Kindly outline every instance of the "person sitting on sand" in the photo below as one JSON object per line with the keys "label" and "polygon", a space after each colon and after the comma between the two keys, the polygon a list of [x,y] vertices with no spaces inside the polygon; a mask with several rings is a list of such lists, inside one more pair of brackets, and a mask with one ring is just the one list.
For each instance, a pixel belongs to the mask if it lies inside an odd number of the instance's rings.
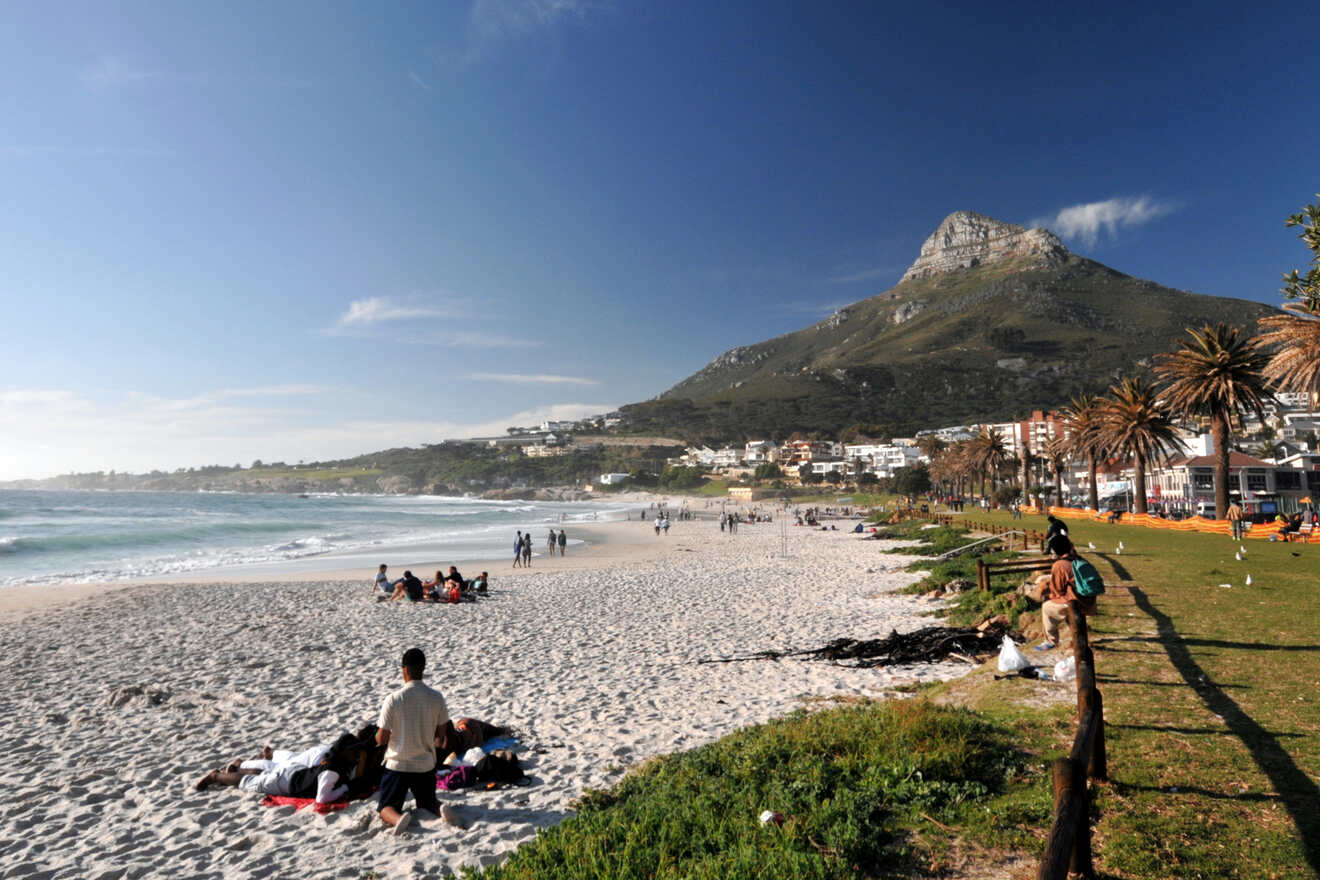
{"label": "person sitting on sand", "polygon": [[445,581],[441,571],[437,570],[433,579],[422,584],[424,597],[426,601],[437,602],[445,601],[443,594],[445,586]]}
{"label": "person sitting on sand", "polygon": [[371,775],[371,765],[381,763],[374,741],[378,730],[375,725],[368,725],[356,734],[344,733],[333,744],[319,744],[298,753],[274,749],[267,744],[259,758],[246,760],[236,759],[224,768],[210,771],[194,785],[199,792],[213,786],[236,787],[248,792],[289,797],[314,797],[317,803],[333,803],[353,791],[365,791]]}
{"label": "person sitting on sand", "polygon": [[401,583],[402,579],[391,582],[388,577],[387,572],[387,565],[383,563],[379,566],[378,572],[374,580],[373,591],[379,589],[385,598],[389,598],[396,588]]}
{"label": "person sitting on sand", "polygon": [[405,571],[403,578],[398,581],[395,589],[389,600],[390,602],[406,599],[411,602],[417,602],[422,600],[424,595],[423,585],[420,579],[416,578],[411,571]]}
{"label": "person sitting on sand", "polygon": [[475,593],[484,594],[488,592],[488,575],[486,571],[482,571],[479,576],[471,581],[469,585],[469,590]]}

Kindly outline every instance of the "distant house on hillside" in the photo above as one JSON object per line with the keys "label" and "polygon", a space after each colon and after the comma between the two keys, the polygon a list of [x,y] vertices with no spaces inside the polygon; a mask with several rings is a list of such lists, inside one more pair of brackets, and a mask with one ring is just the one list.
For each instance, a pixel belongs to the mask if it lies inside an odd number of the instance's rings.
{"label": "distant house on hillside", "polygon": [[606,473],[600,475],[597,481],[599,485],[618,485],[629,479],[629,474],[623,473]]}

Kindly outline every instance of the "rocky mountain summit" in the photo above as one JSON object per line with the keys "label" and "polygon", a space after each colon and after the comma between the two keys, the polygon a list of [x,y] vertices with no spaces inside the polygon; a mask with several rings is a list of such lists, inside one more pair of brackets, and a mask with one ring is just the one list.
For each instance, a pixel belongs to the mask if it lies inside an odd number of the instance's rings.
{"label": "rocky mountain summit", "polygon": [[840,309],[823,321],[776,338],[730,350],[655,399],[623,408],[633,430],[714,441],[741,437],[782,436],[792,431],[834,431],[859,423],[881,424],[896,434],[940,424],[955,424],[1058,406],[1076,394],[1103,391],[1118,375],[1148,368],[1153,356],[1171,349],[1188,328],[1222,321],[1249,329],[1274,309],[1257,302],[1183,292],[1130,276],[1071,252],[1046,229],[1028,229],[967,210],[949,215],[926,241],[919,256],[895,287]]}
{"label": "rocky mountain summit", "polygon": [[1070,254],[1059,238],[1044,228],[1028,229],[970,211],[958,211],[947,216],[922,246],[918,257],[902,277],[902,281],[929,278],[938,274],[985,265],[1016,257],[1029,258],[1033,264],[1043,266],[1056,265],[1066,262]]}

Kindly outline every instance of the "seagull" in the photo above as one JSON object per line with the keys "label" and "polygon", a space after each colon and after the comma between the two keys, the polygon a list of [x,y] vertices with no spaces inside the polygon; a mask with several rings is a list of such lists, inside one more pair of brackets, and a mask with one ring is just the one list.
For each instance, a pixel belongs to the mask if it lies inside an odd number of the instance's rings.
{"label": "seagull", "polygon": [[1118,548],[1120,551],[1125,548],[1124,547],[1124,543],[1120,540],[1118,544]]}
{"label": "seagull", "polygon": [[1116,555],[1121,555],[1123,549],[1121,543],[1120,544],[1116,549],[1115,554]]}
{"label": "seagull", "polygon": [[1235,558],[1237,561],[1241,561],[1242,557],[1240,552],[1235,552]]}
{"label": "seagull", "polygon": [[1245,580],[1246,586],[1251,586],[1253,582],[1250,574],[1247,574]]}
{"label": "seagull", "polygon": [[1248,553],[1244,545],[1240,545],[1239,548],[1239,552],[1244,556]]}
{"label": "seagull", "polygon": [[1096,545],[1092,542],[1088,542],[1088,548],[1093,551],[1096,549]]}

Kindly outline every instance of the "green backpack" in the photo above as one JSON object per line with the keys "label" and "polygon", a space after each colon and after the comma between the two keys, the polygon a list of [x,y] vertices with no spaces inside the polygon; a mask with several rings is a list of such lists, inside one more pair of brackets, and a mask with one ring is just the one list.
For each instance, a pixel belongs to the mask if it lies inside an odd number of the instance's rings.
{"label": "green backpack", "polygon": [[1074,576],[1074,591],[1080,598],[1092,598],[1103,594],[1105,590],[1103,579],[1091,563],[1081,558],[1075,558],[1072,563],[1072,568]]}

